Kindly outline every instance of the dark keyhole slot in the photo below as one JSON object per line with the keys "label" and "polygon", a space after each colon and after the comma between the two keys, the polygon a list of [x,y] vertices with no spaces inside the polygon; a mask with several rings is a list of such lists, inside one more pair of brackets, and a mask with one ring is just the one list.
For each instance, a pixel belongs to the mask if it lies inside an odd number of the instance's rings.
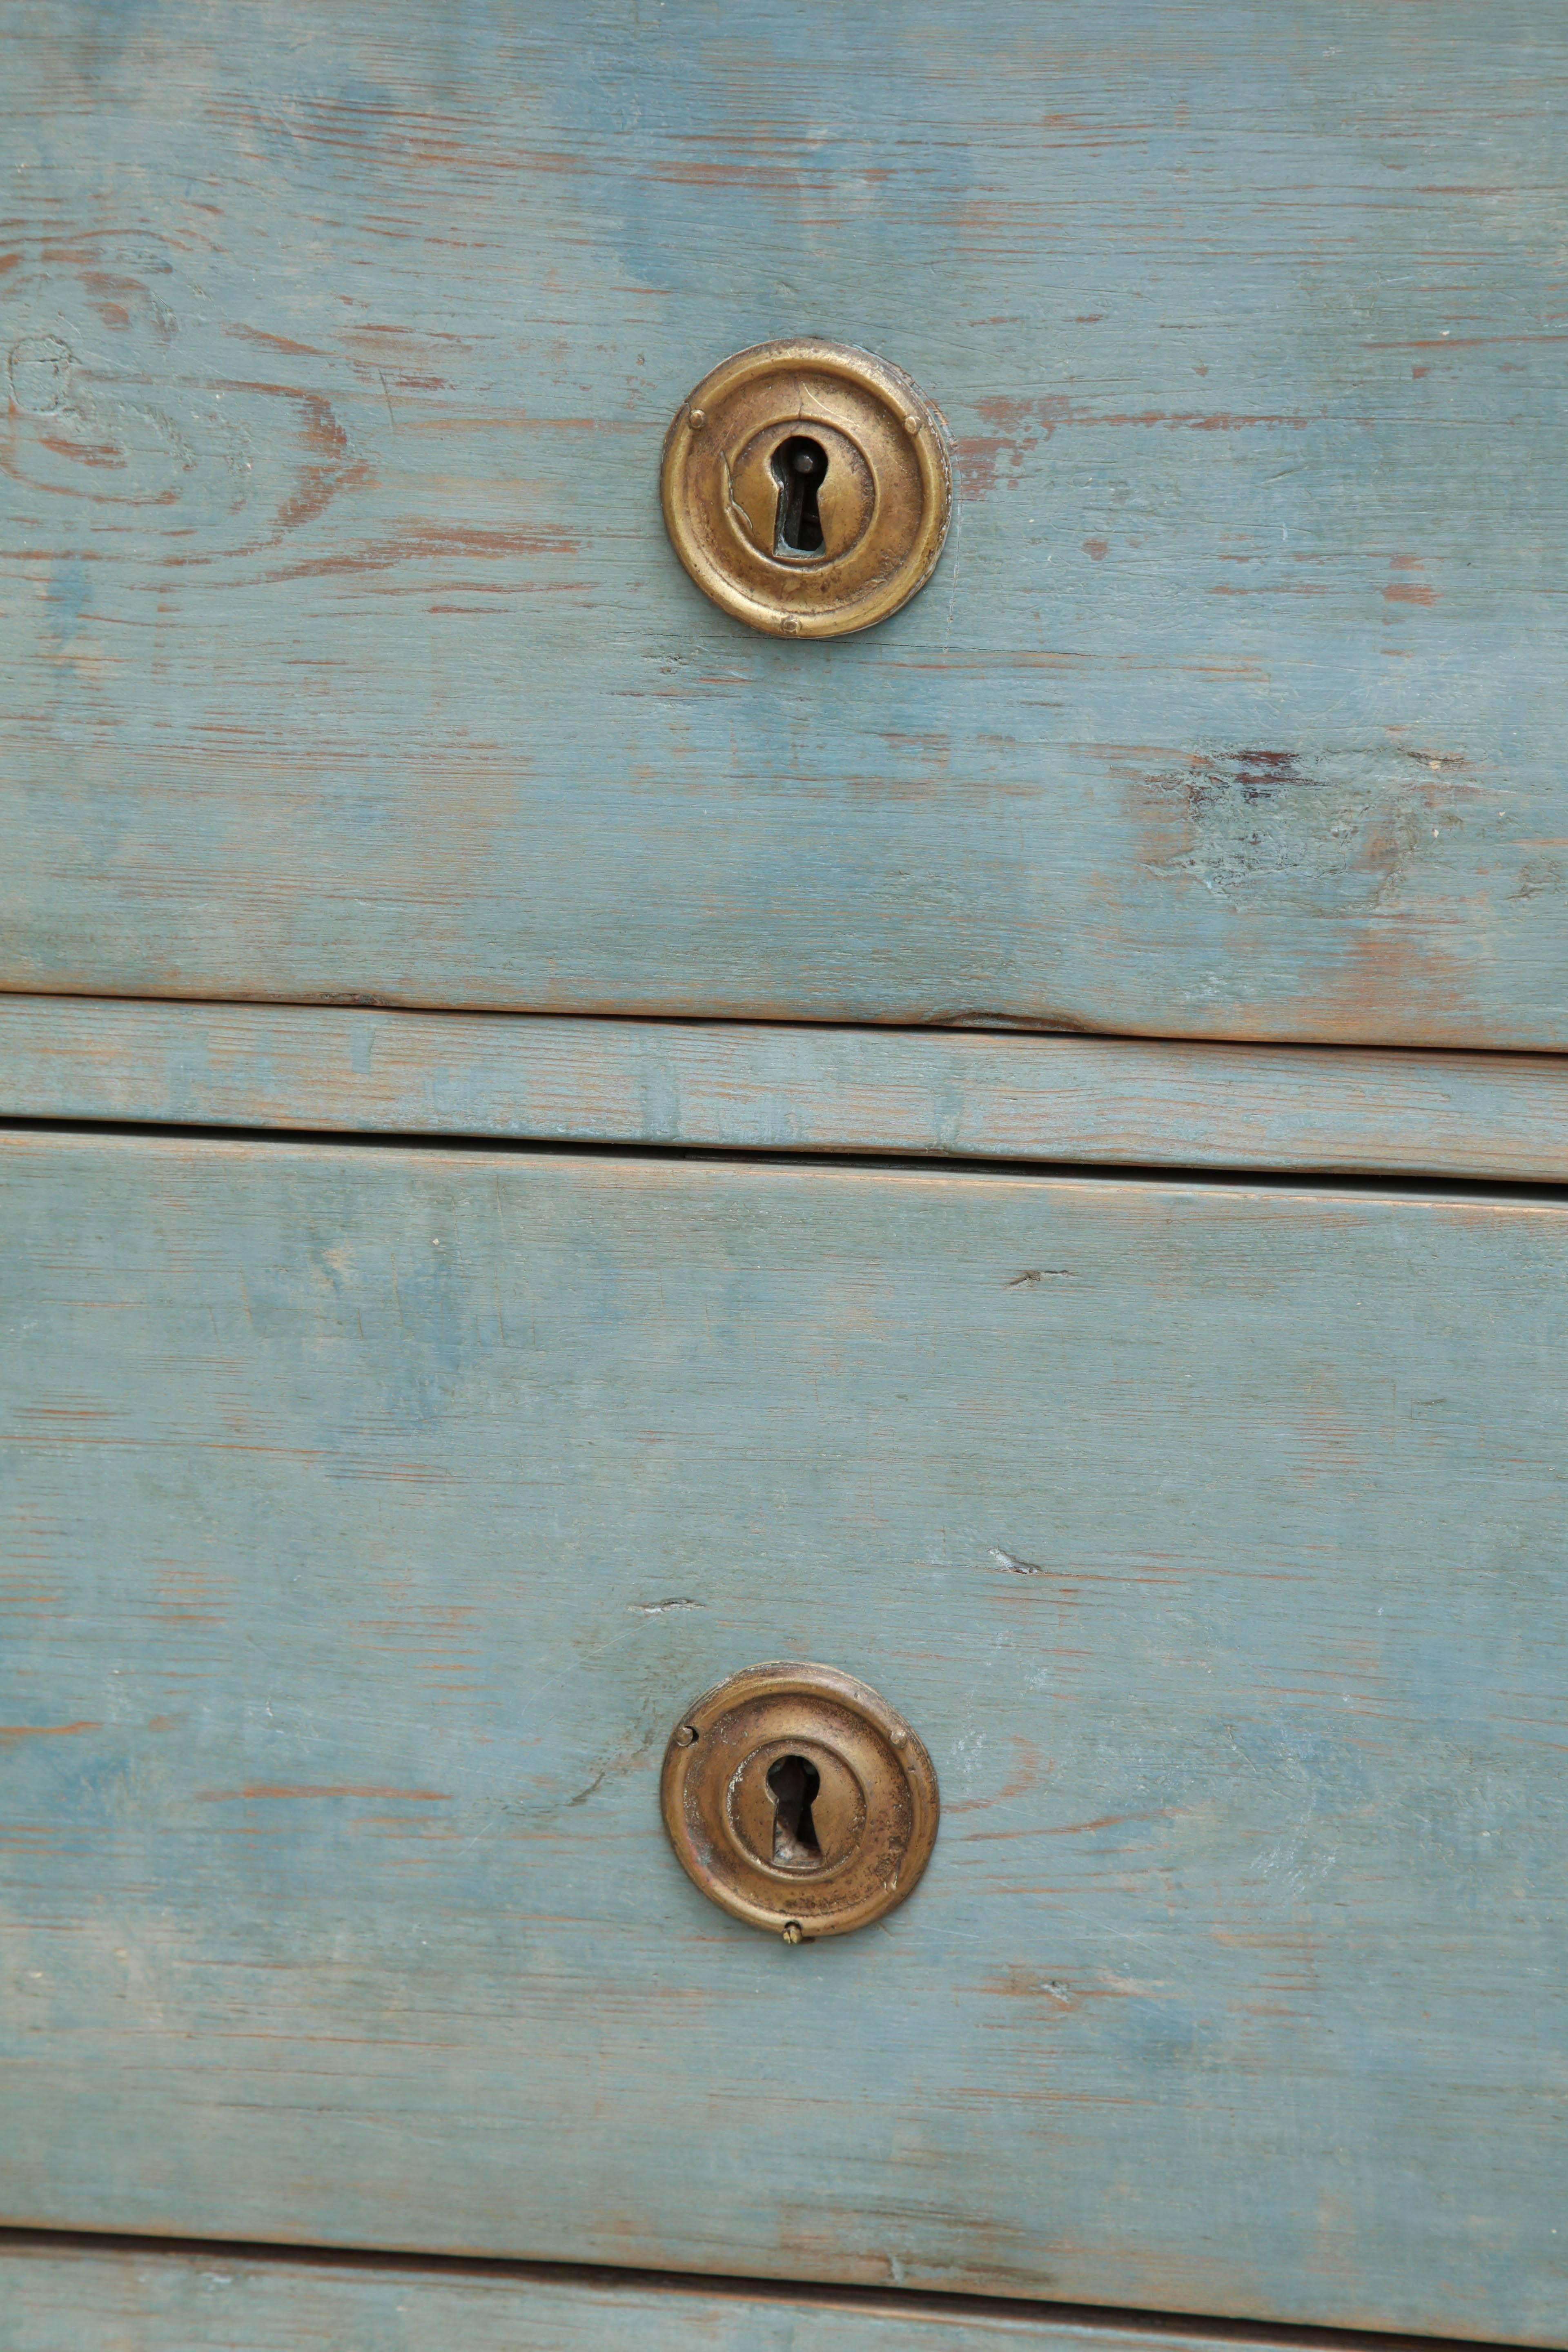
{"label": "dark keyhole slot", "polygon": [[777,1759],[768,1770],[767,1784],[775,1804],[773,1858],[776,1864],[802,1864],[820,1862],[821,1853],[812,1816],[812,1806],[820,1788],[820,1772],[808,1759],[797,1755],[787,1755]]}
{"label": "dark keyhole slot", "polygon": [[816,554],[823,550],[824,539],[817,499],[829,466],[826,452],[818,442],[798,434],[786,439],[774,452],[770,464],[780,487],[775,552],[781,554]]}

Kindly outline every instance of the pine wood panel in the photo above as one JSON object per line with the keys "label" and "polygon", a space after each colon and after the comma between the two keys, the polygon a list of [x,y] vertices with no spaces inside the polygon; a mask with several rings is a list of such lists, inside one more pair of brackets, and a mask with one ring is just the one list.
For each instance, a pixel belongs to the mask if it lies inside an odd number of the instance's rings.
{"label": "pine wood panel", "polygon": [[[6,1599],[1,2217],[47,2226],[525,2256],[995,2294],[1556,2344],[1564,2298],[1564,1372],[1568,1210],[1550,1200],[415,1148],[11,1133],[0,1148],[6,1184],[0,1412]],[[921,1888],[875,1932],[795,1951],[730,1922],[689,1885],[664,1843],[655,1787],[664,1738],[690,1696],[734,1667],[795,1654],[864,1674],[910,1717],[936,1759],[944,1820]]]}
{"label": "pine wood panel", "polygon": [[[721,0],[538,0],[521,11],[406,0],[332,12],[300,0],[14,0],[0,26],[7,200],[1,262],[9,397],[0,428],[5,588],[0,983],[16,989],[1047,1028],[1241,1038],[1547,1047],[1568,1045],[1562,451],[1564,14],[1539,0],[1368,7],[1360,0],[896,0],[871,9],[812,0],[741,16]],[[665,545],[655,488],[660,435],[689,386],[737,346],[803,329],[875,347],[908,368],[949,415],[959,443],[962,516],[936,582],[888,626],[827,647],[764,642],[704,603]]]}
{"label": "pine wood panel", "polygon": [[690,1024],[288,1007],[198,1006],[0,996],[0,1117],[416,1134],[774,1151],[884,1153],[1043,1161],[1430,1175],[1558,1182],[1568,1175],[1568,1061],[1559,1057],[895,1033],[729,1024]]}
{"label": "pine wood panel", "polygon": [[955,2299],[849,2297],[663,2280],[466,2271],[402,2263],[273,2259],[225,2247],[174,2252],[73,2249],[42,2242],[0,2248],[0,2305],[5,2310],[5,2352],[1248,2352],[1268,2343],[1182,2326],[1144,2326],[1081,2315],[965,2307]]}

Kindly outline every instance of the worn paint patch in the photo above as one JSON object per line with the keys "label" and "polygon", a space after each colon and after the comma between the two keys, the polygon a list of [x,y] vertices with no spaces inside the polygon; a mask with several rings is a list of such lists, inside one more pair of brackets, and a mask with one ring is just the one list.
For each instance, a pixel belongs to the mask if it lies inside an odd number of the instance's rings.
{"label": "worn paint patch", "polygon": [[60,337],[46,333],[21,337],[11,348],[6,363],[10,394],[17,407],[28,414],[49,416],[59,412],[68,401],[72,355],[68,345]]}
{"label": "worn paint patch", "polygon": [[1469,798],[1463,759],[1383,750],[1320,751],[1274,745],[1251,745],[1194,755],[1184,765],[1148,775],[1140,789],[1160,839],[1149,870],[1199,885],[1232,906],[1275,905],[1334,916],[1368,910],[1395,897],[1408,871],[1466,822],[1459,802]]}
{"label": "worn paint patch", "polygon": [[1036,1577],[1045,1572],[1041,1565],[1016,1555],[999,1546],[992,1546],[987,1556],[991,1563],[1006,1572],[1018,1576]]}

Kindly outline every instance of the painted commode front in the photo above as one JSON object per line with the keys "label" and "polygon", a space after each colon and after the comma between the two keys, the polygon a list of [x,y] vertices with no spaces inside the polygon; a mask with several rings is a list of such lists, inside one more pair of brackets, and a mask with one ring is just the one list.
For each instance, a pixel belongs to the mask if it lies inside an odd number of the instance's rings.
{"label": "painted commode front", "polygon": [[1033,0],[541,3],[16,0],[0,22],[6,223],[0,237],[0,2340],[7,2352],[719,2347],[719,2352],[1264,2352],[1292,2327],[1553,2348],[1568,2339],[1563,1725],[1568,1032],[1560,394],[1563,22],[1541,4]]}

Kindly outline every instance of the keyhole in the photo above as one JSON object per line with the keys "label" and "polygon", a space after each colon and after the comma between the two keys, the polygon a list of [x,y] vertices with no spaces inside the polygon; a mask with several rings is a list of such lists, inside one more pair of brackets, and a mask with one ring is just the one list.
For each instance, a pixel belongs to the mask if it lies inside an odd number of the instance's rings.
{"label": "keyhole", "polygon": [[819,492],[828,468],[827,456],[819,442],[797,434],[785,440],[773,453],[770,463],[780,489],[775,553],[781,555],[819,554],[824,548],[824,538],[818,505]]}
{"label": "keyhole", "polygon": [[780,1757],[767,1771],[767,1784],[775,1804],[773,1848],[773,1864],[788,1866],[812,1866],[821,1862],[821,1852],[812,1816],[812,1806],[820,1788],[820,1772],[807,1759],[795,1754]]}

